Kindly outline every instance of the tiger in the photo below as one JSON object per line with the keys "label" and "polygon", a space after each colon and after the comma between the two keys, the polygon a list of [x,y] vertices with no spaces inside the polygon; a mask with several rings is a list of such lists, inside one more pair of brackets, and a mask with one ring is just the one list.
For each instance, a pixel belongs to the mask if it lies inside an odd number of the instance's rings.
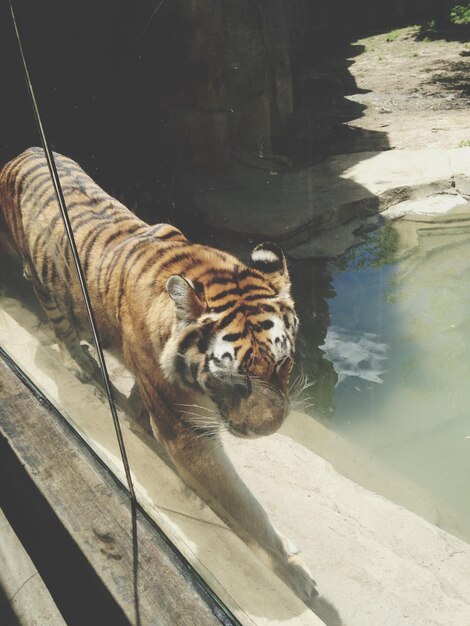
{"label": "tiger", "polygon": [[[220,442],[221,430],[243,438],[266,436],[278,430],[289,413],[289,380],[295,357],[295,342],[298,324],[286,259],[278,244],[262,243],[253,248],[250,263],[244,264],[233,255],[210,246],[190,242],[176,226],[163,223],[149,225],[98,186],[75,161],[54,152],[54,158],[100,338],[105,346],[116,347],[135,380],[135,393],[142,399],[153,435],[162,444],[184,482],[199,494],[227,523],[310,606],[318,595],[314,579],[289,540],[274,527],[268,516],[236,472]],[[64,364],[84,379],[94,376],[96,365],[81,341],[89,339],[89,326],[82,294],[43,149],[30,147],[3,167],[0,173],[0,206],[9,235],[23,262],[23,270],[53,328]],[[205,417],[191,407],[206,407],[211,417]]]}

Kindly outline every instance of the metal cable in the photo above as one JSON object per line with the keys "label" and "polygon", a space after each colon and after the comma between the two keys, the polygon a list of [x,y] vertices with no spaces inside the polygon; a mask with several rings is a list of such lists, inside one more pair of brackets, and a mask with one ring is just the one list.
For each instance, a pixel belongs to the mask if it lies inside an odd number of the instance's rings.
{"label": "metal cable", "polygon": [[136,499],[129,463],[120,424],[112,394],[110,381],[103,351],[99,337],[84,275],[78,253],[61,186],[53,154],[49,146],[44,130],[29,73],[13,8],[12,0],[9,0],[10,10],[20,54],[25,79],[42,145],[46,156],[49,170],[55,191],[78,277],[86,308],[87,314],[98,356],[98,360],[102,373],[107,397],[113,420],[131,500],[135,505]]}

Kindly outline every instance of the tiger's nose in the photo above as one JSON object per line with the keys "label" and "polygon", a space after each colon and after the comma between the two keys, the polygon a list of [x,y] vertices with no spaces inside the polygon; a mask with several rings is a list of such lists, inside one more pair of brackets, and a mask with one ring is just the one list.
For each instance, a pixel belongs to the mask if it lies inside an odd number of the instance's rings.
{"label": "tiger's nose", "polygon": [[233,400],[236,402],[240,402],[241,400],[249,397],[252,391],[252,384],[249,376],[245,376],[242,378],[232,379],[231,392],[233,396]]}

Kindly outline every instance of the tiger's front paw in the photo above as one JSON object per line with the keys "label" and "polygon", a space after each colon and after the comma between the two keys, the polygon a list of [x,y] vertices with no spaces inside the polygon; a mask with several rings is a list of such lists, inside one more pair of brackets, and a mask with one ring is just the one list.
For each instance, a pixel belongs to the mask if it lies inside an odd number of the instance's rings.
{"label": "tiger's front paw", "polygon": [[64,367],[72,374],[82,383],[89,383],[92,381],[92,377],[89,366],[85,367],[84,366],[83,360],[77,360],[74,356],[73,358],[67,350],[61,350],[61,361]]}
{"label": "tiger's front paw", "polygon": [[274,568],[279,577],[294,591],[299,598],[309,606],[314,601],[318,594],[316,583],[307,567],[303,562],[300,557],[294,554],[289,554],[282,563],[278,563]]}
{"label": "tiger's front paw", "polygon": [[88,346],[79,344],[68,346],[64,344],[59,344],[61,360],[64,366],[82,383],[93,383],[102,380],[99,366],[89,351]]}
{"label": "tiger's front paw", "polygon": [[337,609],[323,596],[319,594],[316,583],[307,567],[298,555],[299,549],[286,537],[277,531],[278,538],[281,541],[283,554],[279,563],[274,569],[279,576],[296,594],[327,626],[342,626],[343,622]]}

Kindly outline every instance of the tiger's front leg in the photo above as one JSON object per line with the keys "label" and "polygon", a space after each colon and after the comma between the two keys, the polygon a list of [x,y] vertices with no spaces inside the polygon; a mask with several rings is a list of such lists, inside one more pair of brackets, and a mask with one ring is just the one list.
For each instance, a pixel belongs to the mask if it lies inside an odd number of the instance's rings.
{"label": "tiger's front leg", "polygon": [[307,605],[312,606],[318,594],[311,573],[296,554],[289,541],[274,528],[266,512],[239,476],[225,452],[219,435],[201,436],[182,424],[175,438],[167,439],[161,431],[155,434],[165,445],[183,480],[203,499],[208,503],[211,507],[276,573]]}

